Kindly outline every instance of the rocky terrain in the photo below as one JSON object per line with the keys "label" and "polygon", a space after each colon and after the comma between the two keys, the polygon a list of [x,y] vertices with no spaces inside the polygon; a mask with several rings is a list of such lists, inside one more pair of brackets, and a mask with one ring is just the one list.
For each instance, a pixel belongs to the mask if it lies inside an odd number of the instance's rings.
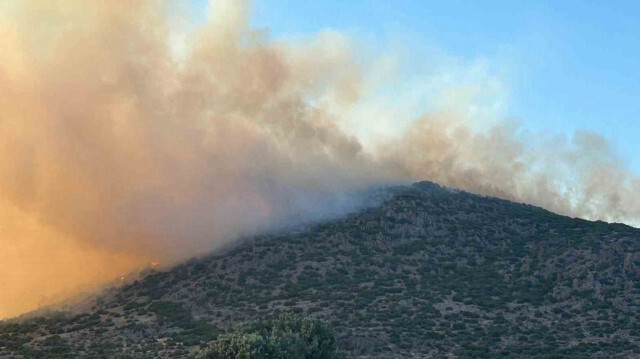
{"label": "rocky terrain", "polygon": [[411,357],[509,358],[640,357],[640,230],[628,226],[568,218],[535,207],[450,189],[426,181],[409,186],[389,188],[380,204],[364,209],[343,218],[281,233],[248,238],[230,250],[190,261],[169,270],[154,272],[137,281],[108,291],[90,303],[86,312],[55,312],[0,323],[0,358],[54,358],[172,358],[189,357],[238,322],[266,320],[286,311],[321,319],[333,326],[339,346],[353,357],[374,358]]}

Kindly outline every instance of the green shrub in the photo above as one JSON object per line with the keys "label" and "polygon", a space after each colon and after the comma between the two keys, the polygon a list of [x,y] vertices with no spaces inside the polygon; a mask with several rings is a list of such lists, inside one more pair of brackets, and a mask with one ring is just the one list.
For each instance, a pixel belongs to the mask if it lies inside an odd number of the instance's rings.
{"label": "green shrub", "polygon": [[196,356],[201,359],[323,359],[337,359],[345,356],[337,349],[332,331],[323,321],[310,318],[302,318],[292,313],[284,313],[272,322],[262,323],[245,324],[233,332],[222,334],[206,348]]}

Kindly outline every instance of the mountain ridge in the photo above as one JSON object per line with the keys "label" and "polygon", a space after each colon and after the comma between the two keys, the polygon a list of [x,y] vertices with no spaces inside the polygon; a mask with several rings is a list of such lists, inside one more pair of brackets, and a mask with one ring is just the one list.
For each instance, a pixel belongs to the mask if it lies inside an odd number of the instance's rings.
{"label": "mountain ridge", "polygon": [[[95,300],[85,314],[54,314],[17,323],[0,324],[0,347],[5,352],[0,357],[40,355],[50,349],[46,341],[57,336],[57,346],[82,357],[188,357],[202,345],[238,322],[270,318],[286,310],[323,319],[333,325],[340,346],[356,357],[548,357],[626,357],[640,353],[640,331],[635,323],[640,319],[640,230],[629,226],[569,218],[533,206],[465,192],[426,182],[386,188],[378,203],[341,218],[305,227],[296,231],[249,237],[232,249],[191,260],[166,271],[156,271],[139,280],[110,291]],[[109,344],[96,347],[97,342]]]}

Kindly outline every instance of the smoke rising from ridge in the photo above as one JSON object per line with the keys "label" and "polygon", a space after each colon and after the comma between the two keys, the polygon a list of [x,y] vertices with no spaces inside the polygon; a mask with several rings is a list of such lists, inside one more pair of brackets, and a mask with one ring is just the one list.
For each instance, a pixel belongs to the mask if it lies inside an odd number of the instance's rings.
{"label": "smoke rising from ridge", "polygon": [[239,236],[347,211],[354,206],[347,193],[370,185],[426,179],[483,194],[532,203],[564,214],[636,223],[640,217],[640,179],[623,165],[602,136],[581,132],[568,142],[558,138],[533,139],[512,122],[501,122],[485,131],[473,130],[473,118],[454,108],[445,108],[411,121],[401,136],[365,144],[348,130],[347,110],[363,104],[367,93],[366,72],[356,59],[349,37],[327,30],[305,44],[270,41],[249,26],[250,4],[246,1],[216,1],[205,24],[187,34],[188,44],[175,47],[185,24],[178,16],[167,15],[180,10],[179,5],[149,1],[115,1],[75,2],[59,0],[10,2],[0,5],[0,151],[0,249],[0,316],[13,315],[113,278],[157,260],[167,264],[208,251]]}

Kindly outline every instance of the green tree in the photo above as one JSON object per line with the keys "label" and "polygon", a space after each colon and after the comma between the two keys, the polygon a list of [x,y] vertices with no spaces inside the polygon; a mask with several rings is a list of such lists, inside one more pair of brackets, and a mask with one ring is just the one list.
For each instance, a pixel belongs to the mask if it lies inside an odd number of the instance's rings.
{"label": "green tree", "polygon": [[325,322],[311,318],[302,318],[292,313],[285,313],[273,321],[264,323],[255,323],[245,324],[239,327],[233,332],[222,334],[197,356],[197,358],[206,359],[212,358],[219,359],[335,359],[344,358],[344,354],[337,349],[332,331]]}

